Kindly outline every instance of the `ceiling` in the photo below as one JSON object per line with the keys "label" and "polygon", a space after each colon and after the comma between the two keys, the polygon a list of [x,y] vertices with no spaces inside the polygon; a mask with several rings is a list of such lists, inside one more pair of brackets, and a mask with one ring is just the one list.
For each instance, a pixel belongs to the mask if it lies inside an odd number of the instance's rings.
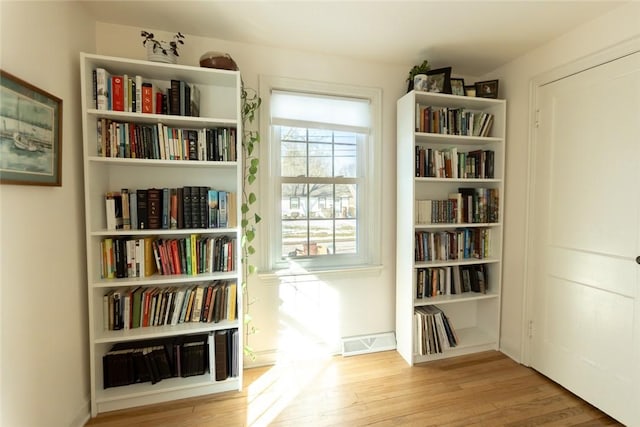
{"label": "ceiling", "polygon": [[433,68],[451,65],[462,75],[481,76],[549,41],[621,5],[628,1],[450,1],[330,1],[326,0],[268,1],[216,1],[152,1],[82,0],[98,21],[187,34],[233,41],[351,57],[362,60],[406,65],[418,64],[427,58]]}

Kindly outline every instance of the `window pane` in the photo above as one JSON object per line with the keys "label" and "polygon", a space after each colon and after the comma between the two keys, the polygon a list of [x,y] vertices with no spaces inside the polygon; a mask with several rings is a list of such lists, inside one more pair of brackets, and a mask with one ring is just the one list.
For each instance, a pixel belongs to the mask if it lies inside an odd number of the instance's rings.
{"label": "window pane", "polygon": [[306,255],[313,256],[326,255],[334,253],[333,243],[334,241],[333,224],[333,220],[309,220],[309,239],[308,254]]}
{"label": "window pane", "polygon": [[357,177],[357,134],[344,132],[335,132],[335,139],[334,156],[335,160],[334,167],[335,172],[334,176],[352,177],[350,178]]}
{"label": "window pane", "polygon": [[308,137],[310,142],[319,142],[332,143],[333,139],[333,135],[334,131],[327,129],[308,129]]}
{"label": "window pane", "polygon": [[337,184],[335,187],[334,209],[336,218],[357,218],[356,205],[357,207],[357,184]]}
{"label": "window pane", "polygon": [[333,148],[331,143],[309,143],[309,177],[331,177],[333,172],[332,168],[333,158]]}
{"label": "window pane", "polygon": [[307,129],[305,128],[283,126],[280,127],[281,131],[281,139],[284,141],[293,141],[306,142],[307,138]]}
{"label": "window pane", "polygon": [[306,176],[307,166],[307,146],[306,142],[289,142],[283,140],[281,144],[281,175],[287,177],[291,177]]}
{"label": "window pane", "polygon": [[335,221],[335,254],[352,254],[356,253],[357,241],[357,219],[350,219],[348,220],[339,220]]}
{"label": "window pane", "polygon": [[332,203],[334,199],[333,188],[333,184],[311,184],[309,192],[309,217],[318,219],[327,218],[333,218],[333,214]]}
{"label": "window pane", "polygon": [[282,220],[282,258],[291,257],[302,256],[304,252],[304,248],[308,241],[308,237],[307,220]]}
{"label": "window pane", "polygon": [[300,220],[306,218],[307,214],[307,184],[282,184],[281,215],[282,219],[289,219]]}

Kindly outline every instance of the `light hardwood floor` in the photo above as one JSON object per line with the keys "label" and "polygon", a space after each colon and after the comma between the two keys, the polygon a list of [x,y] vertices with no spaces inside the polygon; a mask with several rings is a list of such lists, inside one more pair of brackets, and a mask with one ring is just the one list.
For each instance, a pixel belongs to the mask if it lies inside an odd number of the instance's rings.
{"label": "light hardwood floor", "polygon": [[410,368],[395,351],[391,351],[344,358],[340,356],[319,360],[296,361],[280,365],[244,370],[244,391],[227,393],[102,414],[88,422],[87,426],[320,426],[540,426],[595,426],[620,424],[540,374],[513,361],[499,352],[487,352],[427,363]]}

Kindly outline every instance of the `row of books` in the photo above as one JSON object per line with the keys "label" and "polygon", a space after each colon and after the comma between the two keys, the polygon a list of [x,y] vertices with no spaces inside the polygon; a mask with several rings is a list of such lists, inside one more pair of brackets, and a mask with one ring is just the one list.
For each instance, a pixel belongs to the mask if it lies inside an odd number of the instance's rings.
{"label": "row of books", "polygon": [[196,85],[185,81],[174,79],[169,81],[166,88],[159,86],[159,82],[146,79],[140,75],[112,74],[104,68],[95,68],[93,72],[93,98],[96,109],[137,113],[145,113],[166,114],[198,117],[200,113],[200,88]]}
{"label": "row of books", "polygon": [[414,352],[419,355],[439,354],[457,346],[459,342],[456,332],[449,319],[439,307],[432,305],[415,308],[414,315],[415,328],[416,332],[414,335]]}
{"label": "row of books", "polygon": [[415,222],[417,225],[432,224],[453,224],[476,223],[497,223],[499,220],[499,190],[491,188],[458,188],[458,192],[449,194],[448,199],[442,200],[434,200],[428,199],[416,200],[414,207]]}
{"label": "row of books", "polygon": [[157,253],[156,260],[158,272],[163,275],[173,275],[180,274],[193,275],[206,273],[235,271],[236,263],[234,256],[236,248],[236,239],[227,236],[211,237],[205,237],[192,235],[188,238],[168,239],[159,239],[154,242],[154,254]]}
{"label": "row of books", "polygon": [[112,290],[103,295],[103,326],[105,330],[126,330],[144,327],[175,325],[194,322],[207,323],[217,323],[223,320],[235,320],[237,316],[237,285],[235,281],[214,281],[210,283],[203,283],[187,287],[169,287],[165,288],[151,287],[147,288],[141,287]]}
{"label": "row of books", "polygon": [[114,345],[103,357],[103,385],[104,389],[140,383],[148,383],[155,384],[164,379],[176,377],[186,377],[203,375],[209,372],[213,380],[222,381],[239,375],[239,363],[238,358],[239,338],[238,329],[228,329],[207,334],[187,335],[169,338],[120,343]]}
{"label": "row of books", "polygon": [[101,278],[106,279],[144,277],[152,277],[157,271],[157,267],[155,259],[155,250],[153,244],[156,237],[148,236],[142,238],[106,238],[100,241],[101,266]]}
{"label": "row of books", "polygon": [[463,108],[452,108],[421,105],[419,103],[416,105],[415,132],[421,132],[454,135],[487,137],[489,136],[493,123],[494,118],[493,114],[482,112],[471,111]]}
{"label": "row of books", "polygon": [[175,229],[212,228],[232,228],[237,227],[237,202],[236,193],[217,190],[206,186],[187,186],[176,188],[122,189],[118,191],[113,191],[105,193],[105,202],[106,224],[107,230]]}
{"label": "row of books", "polygon": [[234,256],[236,248],[236,239],[228,236],[207,237],[193,234],[187,237],[171,239],[160,239],[149,236],[142,238],[125,237],[119,238],[105,238],[101,240],[101,278],[106,279],[149,277],[157,273],[163,275],[193,275],[218,272],[227,272],[234,271],[236,267],[236,261]]}
{"label": "row of books", "polygon": [[416,299],[430,298],[441,295],[454,295],[469,292],[486,293],[488,288],[488,278],[486,264],[474,264],[476,265],[453,266],[422,268],[416,269]]}
{"label": "row of books", "polygon": [[490,256],[491,238],[491,229],[487,228],[461,228],[461,229],[441,231],[415,231],[415,262],[440,261],[456,260],[465,259],[483,259]]}
{"label": "row of books", "polygon": [[97,153],[99,157],[173,160],[212,161],[237,161],[237,155],[236,143],[237,137],[236,127],[217,127],[201,129],[176,128],[167,126],[161,123],[153,124],[145,124],[117,121],[105,118],[101,118],[96,121],[97,131]]}
{"label": "row of books", "polygon": [[445,149],[435,149],[416,146],[415,161],[416,159],[415,176],[419,177],[449,178],[456,179],[494,179],[494,174],[495,152],[492,150],[475,150],[467,152],[459,152],[456,147]]}

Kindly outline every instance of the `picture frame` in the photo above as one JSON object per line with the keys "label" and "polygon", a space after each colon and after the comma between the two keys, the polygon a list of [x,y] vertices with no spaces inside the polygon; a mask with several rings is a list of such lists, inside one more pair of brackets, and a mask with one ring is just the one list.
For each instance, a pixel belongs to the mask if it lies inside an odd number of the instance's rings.
{"label": "picture frame", "polygon": [[451,94],[451,66],[442,68],[431,70],[427,72],[427,92],[433,92],[440,93]]}
{"label": "picture frame", "polygon": [[0,70],[0,183],[5,184],[50,186],[61,186],[62,144],[62,100],[55,96],[7,72]]}
{"label": "picture frame", "polygon": [[465,93],[465,88],[464,79],[460,78],[452,78],[450,79],[451,89],[451,94],[459,96],[465,96],[466,92]]}
{"label": "picture frame", "polygon": [[498,96],[498,80],[489,80],[487,81],[475,82],[476,96],[479,97],[488,98],[492,98],[496,99]]}
{"label": "picture frame", "polygon": [[476,96],[476,92],[475,85],[465,85],[464,90],[465,88],[465,96],[471,97],[475,97]]}

